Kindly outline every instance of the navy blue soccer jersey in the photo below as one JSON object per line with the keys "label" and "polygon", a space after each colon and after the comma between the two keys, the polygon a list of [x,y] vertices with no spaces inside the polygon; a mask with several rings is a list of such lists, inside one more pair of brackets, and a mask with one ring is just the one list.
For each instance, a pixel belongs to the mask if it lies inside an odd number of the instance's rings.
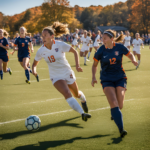
{"label": "navy blue soccer jersey", "polygon": [[29,44],[31,41],[31,39],[30,38],[26,36],[25,38],[18,37],[15,41],[14,46],[18,46],[18,57],[23,57],[29,55],[30,55]]}
{"label": "navy blue soccer jersey", "polygon": [[98,62],[99,60],[101,64],[101,69],[102,69],[100,73],[100,77],[101,81],[110,81],[114,82],[123,78],[126,78],[126,75],[124,70],[122,66],[123,55],[124,55],[128,56],[130,52],[124,45],[116,43],[114,43],[114,45],[113,49],[104,48],[106,47],[103,45],[99,48],[97,52],[95,53],[94,60]]}
{"label": "navy blue soccer jersey", "polygon": [[[8,41],[4,36],[1,40],[0,38],[0,44],[1,42],[3,46],[9,46]],[[0,46],[0,56],[6,56],[8,52],[7,51],[7,50]]]}

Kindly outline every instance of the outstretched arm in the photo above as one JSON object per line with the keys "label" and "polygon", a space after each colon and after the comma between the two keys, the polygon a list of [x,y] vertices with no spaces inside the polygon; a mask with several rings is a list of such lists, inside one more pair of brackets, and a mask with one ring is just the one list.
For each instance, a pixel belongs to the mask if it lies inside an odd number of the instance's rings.
{"label": "outstretched arm", "polygon": [[71,47],[69,51],[70,52],[74,53],[76,65],[76,70],[79,72],[83,72],[82,68],[80,66],[79,61],[79,57],[78,53],[75,49]]}
{"label": "outstretched arm", "polygon": [[5,48],[3,49],[9,50],[9,45],[5,46],[1,43],[0,42],[0,47]]}
{"label": "outstretched arm", "polygon": [[133,54],[131,52],[127,57],[131,60],[134,65],[137,66],[138,64],[138,63],[135,58]]}
{"label": "outstretched arm", "polygon": [[94,88],[94,84],[97,83],[96,76],[95,77],[97,69],[98,61],[95,61],[95,59],[92,67],[92,82],[91,83]]}
{"label": "outstretched arm", "polygon": [[37,75],[36,68],[39,62],[39,61],[34,60],[33,64],[32,65],[32,71],[33,75],[37,76],[35,75]]}
{"label": "outstretched arm", "polygon": [[30,44],[31,51],[33,54],[34,51],[32,42],[28,43]]}

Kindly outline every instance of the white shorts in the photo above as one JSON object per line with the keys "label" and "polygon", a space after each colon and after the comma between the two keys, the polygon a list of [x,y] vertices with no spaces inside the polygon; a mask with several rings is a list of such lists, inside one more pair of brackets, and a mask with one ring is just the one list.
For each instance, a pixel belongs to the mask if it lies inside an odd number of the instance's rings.
{"label": "white shorts", "polygon": [[80,53],[81,52],[89,51],[89,46],[82,46]]}
{"label": "white shorts", "polygon": [[99,43],[94,43],[94,47],[99,47]]}
{"label": "white shorts", "polygon": [[93,44],[90,44],[90,48],[93,48]]}
{"label": "white shorts", "polygon": [[130,44],[124,44],[125,48],[126,47],[130,46]]}
{"label": "white shorts", "polygon": [[73,72],[69,74],[63,77],[64,76],[61,77],[51,78],[51,80],[54,86],[54,83],[60,80],[62,80],[67,81],[65,82],[69,85],[73,84],[76,80],[76,78],[74,72]]}
{"label": "white shorts", "polygon": [[76,45],[75,46],[79,43],[77,41],[73,41],[72,44],[72,45]]}
{"label": "white shorts", "polygon": [[140,50],[137,50],[134,49],[132,50],[138,54],[141,54]]}

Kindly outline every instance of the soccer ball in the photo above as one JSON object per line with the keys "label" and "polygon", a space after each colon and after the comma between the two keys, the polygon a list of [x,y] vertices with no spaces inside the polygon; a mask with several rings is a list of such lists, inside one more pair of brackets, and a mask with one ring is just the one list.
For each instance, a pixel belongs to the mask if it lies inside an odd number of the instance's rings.
{"label": "soccer ball", "polygon": [[35,115],[33,115],[29,116],[25,121],[25,124],[26,128],[30,131],[35,131],[39,129],[41,125],[41,121],[39,117]]}

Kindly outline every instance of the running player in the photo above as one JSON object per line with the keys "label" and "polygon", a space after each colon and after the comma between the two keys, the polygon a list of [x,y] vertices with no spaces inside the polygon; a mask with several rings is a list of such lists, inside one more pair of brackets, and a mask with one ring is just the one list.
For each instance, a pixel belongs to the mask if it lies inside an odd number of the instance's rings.
{"label": "running player", "polygon": [[[20,27],[19,32],[20,30],[20,37],[18,37],[15,41],[14,47],[14,51],[10,54],[14,55],[12,54],[16,51],[18,51],[18,61],[19,61],[21,66],[24,68],[26,77],[27,78],[26,83],[30,84],[30,73],[32,73],[31,69],[30,68],[30,62],[29,64],[30,56],[30,51],[28,45],[30,45],[31,50],[32,54],[34,51],[33,46],[31,42],[31,39],[30,38],[26,36],[27,32],[26,28],[24,27]],[[35,75],[36,78],[39,83],[39,79],[38,75]]]}
{"label": "running player", "polygon": [[138,64],[134,56],[126,47],[121,44],[116,43],[114,42],[119,42],[123,39],[123,35],[120,35],[117,39],[116,36],[116,32],[112,30],[106,30],[103,35],[103,41],[104,45],[101,46],[95,54],[94,59],[94,61],[92,69],[92,85],[94,88],[94,84],[97,83],[96,76],[97,66],[100,60],[102,70],[101,71],[100,76],[101,82],[103,89],[108,101],[111,108],[111,113],[112,117],[119,129],[122,138],[123,137],[128,133],[124,130],[123,124],[122,115],[122,114],[120,110],[121,109],[123,108],[123,104],[125,96],[126,87],[127,83],[127,78],[124,70],[122,66],[122,61],[123,55],[126,55],[132,62],[136,67]]}
{"label": "running player", "polygon": [[86,56],[89,50],[89,46],[91,38],[88,36],[87,37],[87,32],[88,31],[84,30],[84,35],[81,39],[83,43],[80,53],[80,56],[83,57],[84,57],[84,65],[88,65],[86,63],[86,58],[87,60]]}
{"label": "running player", "polygon": [[95,50],[96,52],[99,47],[100,40],[100,36],[101,32],[99,31],[97,31],[97,34],[95,38],[94,45]]}
{"label": "running player", "polygon": [[74,38],[72,43],[72,47],[74,47],[75,45],[76,49],[75,47],[76,51],[78,47],[78,43],[79,35],[78,37],[79,30],[77,29],[75,29],[75,33],[73,35]]}
{"label": "running player", "polygon": [[[54,40],[54,36],[58,37],[64,34],[68,34],[69,33],[68,26],[59,22],[53,22],[55,23],[51,26],[45,27],[42,32],[42,34],[44,45],[38,50],[33,63],[32,68],[33,74],[35,75],[37,74],[36,69],[37,66],[39,62],[43,57],[46,62],[47,62],[49,69],[50,78],[55,88],[63,95],[70,106],[73,109],[81,114],[84,121],[88,121],[86,120],[92,116],[88,114],[85,114],[88,112],[88,108],[86,103],[86,99],[84,95],[81,91],[78,90],[78,87],[76,81],[75,75],[68,62],[65,56],[65,52],[70,52],[74,54],[75,58],[76,65],[76,69],[78,72],[82,72],[82,69],[79,64],[79,59],[77,51],[69,45],[61,41],[56,41]],[[83,109],[81,107],[74,97],[72,97],[72,93],[77,99],[78,97],[81,101]],[[83,112],[85,111],[86,113]]]}
{"label": "running player", "polygon": [[7,68],[8,63],[9,59],[7,50],[9,50],[9,47],[7,39],[8,35],[9,35],[8,32],[3,29],[0,29],[0,77],[2,81],[3,77],[3,72],[7,73],[8,71],[11,76],[12,72],[10,68]]}
{"label": "running player", "polygon": [[126,31],[126,37],[125,37],[123,42],[125,47],[127,47],[130,51],[130,43],[131,39],[129,31]]}
{"label": "running player", "polygon": [[93,45],[93,41],[91,39],[92,34],[90,30],[87,35],[88,36],[90,40],[90,44],[89,49],[90,47],[87,60],[89,61],[89,58],[92,51]]}
{"label": "running player", "polygon": [[137,54],[138,62],[138,66],[137,64],[136,68],[137,70],[140,64],[141,54],[140,49],[141,51],[141,44],[143,49],[144,47],[143,42],[140,38],[139,32],[138,34],[137,32],[135,35],[136,39],[134,39],[132,43],[133,47],[133,53],[135,57]]}

